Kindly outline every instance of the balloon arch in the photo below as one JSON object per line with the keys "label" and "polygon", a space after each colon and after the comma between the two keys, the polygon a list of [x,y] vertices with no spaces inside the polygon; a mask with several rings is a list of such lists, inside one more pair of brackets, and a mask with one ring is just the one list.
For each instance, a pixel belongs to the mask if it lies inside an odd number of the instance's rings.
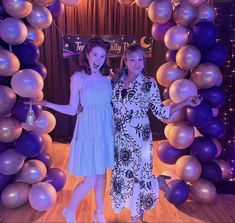
{"label": "balloon arch", "polygon": [[[149,19],[153,22],[151,31],[154,39],[158,41],[163,41],[167,48],[166,61],[156,72],[156,78],[159,84],[164,87],[164,104],[172,104],[180,102],[189,96],[200,94],[205,98],[200,105],[194,108],[189,107],[177,112],[168,120],[161,120],[167,124],[164,131],[167,141],[162,142],[157,149],[158,156],[163,163],[174,165],[174,169],[165,170],[163,174],[171,176],[169,183],[171,190],[168,201],[176,205],[183,204],[188,198],[190,193],[195,201],[209,203],[216,199],[217,193],[214,184],[232,177],[230,163],[224,160],[220,159],[221,145],[218,139],[225,133],[225,127],[218,117],[218,109],[226,102],[226,96],[220,87],[222,80],[220,68],[225,62],[227,58],[227,49],[222,45],[216,43],[217,31],[214,23],[216,14],[214,7],[205,0],[117,0],[121,4],[127,6],[135,4],[139,7],[147,9]],[[44,80],[47,74],[46,67],[38,61],[39,57],[39,46],[44,42],[44,35],[43,30],[51,25],[52,21],[63,14],[65,6],[74,6],[79,4],[80,0],[0,0],[0,15],[2,20],[0,24],[0,123],[0,184],[1,200],[3,205],[10,208],[20,207],[28,201],[35,210],[42,211],[46,210],[53,206],[56,200],[56,193],[64,187],[66,179],[63,171],[57,168],[52,168],[52,157],[46,152],[53,142],[48,134],[55,127],[56,121],[54,116],[48,111],[43,111],[40,106],[31,106],[29,100],[42,100]],[[30,131],[22,124],[29,116],[30,105],[34,112],[36,120],[34,124],[34,131]],[[19,198],[11,198],[12,193],[20,194]],[[47,203],[42,198],[42,194],[47,198]]]}

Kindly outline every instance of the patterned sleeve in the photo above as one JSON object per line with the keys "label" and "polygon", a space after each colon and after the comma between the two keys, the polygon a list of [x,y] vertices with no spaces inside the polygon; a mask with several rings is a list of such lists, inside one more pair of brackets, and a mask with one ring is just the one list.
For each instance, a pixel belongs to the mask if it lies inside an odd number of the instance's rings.
{"label": "patterned sleeve", "polygon": [[170,110],[171,106],[169,105],[163,105],[160,96],[159,89],[156,82],[152,77],[151,79],[151,83],[149,99],[150,99],[150,108],[155,116],[159,119],[169,119],[170,117]]}

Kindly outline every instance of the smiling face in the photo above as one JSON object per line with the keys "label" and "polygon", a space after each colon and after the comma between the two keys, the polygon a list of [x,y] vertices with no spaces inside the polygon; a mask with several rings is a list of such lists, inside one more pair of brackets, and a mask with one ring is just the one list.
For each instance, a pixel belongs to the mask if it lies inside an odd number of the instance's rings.
{"label": "smiling face", "polygon": [[90,52],[86,55],[88,60],[91,71],[92,72],[96,72],[100,71],[100,69],[105,62],[106,58],[106,53],[105,49],[101,48],[103,47],[95,46],[97,47],[93,47]]}
{"label": "smiling face", "polygon": [[130,53],[126,55],[125,63],[127,67],[128,71],[128,74],[133,75],[137,75],[141,73],[144,67],[144,57],[143,52],[139,51],[133,51],[135,52],[130,52]]}

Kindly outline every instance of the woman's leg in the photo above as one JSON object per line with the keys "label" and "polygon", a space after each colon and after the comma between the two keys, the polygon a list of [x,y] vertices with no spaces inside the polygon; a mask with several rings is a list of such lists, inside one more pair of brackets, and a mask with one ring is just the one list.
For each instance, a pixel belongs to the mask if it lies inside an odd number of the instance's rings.
{"label": "woman's leg", "polygon": [[96,222],[106,222],[103,214],[104,206],[104,200],[106,185],[106,174],[102,175],[98,175],[97,178],[95,186],[95,194],[96,206],[96,210],[95,214],[94,219]]}
{"label": "woman's leg", "polygon": [[69,202],[67,207],[64,210],[64,215],[66,219],[66,222],[75,222],[75,218],[76,210],[78,206],[83,199],[90,190],[95,187],[97,176],[91,176],[87,177],[84,177],[84,180],[76,186],[74,190],[71,198]]}

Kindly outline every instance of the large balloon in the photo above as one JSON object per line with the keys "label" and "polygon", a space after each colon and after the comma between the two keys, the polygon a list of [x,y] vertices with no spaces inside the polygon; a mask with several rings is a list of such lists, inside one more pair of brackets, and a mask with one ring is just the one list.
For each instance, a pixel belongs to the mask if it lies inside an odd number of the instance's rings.
{"label": "large balloon", "polygon": [[0,85],[0,116],[5,114],[11,110],[14,105],[16,101],[16,95],[13,90],[9,87],[8,86]]}
{"label": "large balloon", "polygon": [[28,32],[27,31],[26,25],[19,19],[11,17],[9,17],[0,22],[0,36],[3,40],[9,44],[13,45],[17,45],[22,43],[26,40]]}
{"label": "large balloon", "polygon": [[200,163],[195,157],[187,155],[180,157],[177,161],[175,165],[176,169],[176,172],[179,177],[186,181],[192,182],[198,180],[201,174],[202,170],[201,164]]}
{"label": "large balloon", "polygon": [[185,70],[191,70],[195,68],[199,63],[201,59],[201,54],[199,50],[195,47],[191,45],[187,45],[179,49],[176,55],[176,62],[179,67]]}
{"label": "large balloon", "polygon": [[50,11],[52,15],[53,18],[57,18],[61,16],[64,12],[65,8],[64,3],[63,3],[60,1],[55,1],[55,2],[51,4],[48,6],[47,7]]}
{"label": "large balloon", "polygon": [[25,157],[17,152],[15,149],[8,149],[0,154],[0,173],[6,175],[12,175],[17,173],[22,167],[24,163]]}
{"label": "large balloon", "polygon": [[29,97],[31,98],[36,97],[43,88],[43,80],[39,73],[31,69],[24,69],[19,71],[12,77],[11,84],[13,89],[16,93],[22,97]]}
{"label": "large balloon", "polygon": [[156,78],[160,85],[164,86],[165,87],[170,87],[170,86],[175,80],[182,79],[188,74],[183,70],[178,67],[176,63],[172,62],[167,62],[160,66],[156,74]]}
{"label": "large balloon", "polygon": [[198,106],[194,107],[187,107],[186,110],[186,119],[194,126],[198,128],[205,127],[212,121],[213,115],[211,107],[206,103],[203,100]]}
{"label": "large balloon", "polygon": [[170,98],[174,103],[178,103],[191,96],[193,96],[197,95],[197,88],[195,84],[191,81],[186,79],[180,79],[175,81],[170,85],[169,92]]}
{"label": "large balloon", "polygon": [[48,28],[51,24],[53,19],[52,18],[51,11],[50,13],[49,9],[44,6],[34,5],[32,12],[26,17],[29,23],[34,27],[39,29],[43,29]]}
{"label": "large balloon", "polygon": [[7,50],[1,49],[0,50],[0,75],[5,76],[11,76],[18,71],[20,67],[20,63],[18,59],[14,54]]}
{"label": "large balloon", "polygon": [[42,137],[34,132],[30,132],[24,131],[26,132],[23,132],[19,139],[16,142],[16,150],[22,154],[27,157],[34,157],[38,155],[43,149],[43,142]]}
{"label": "large balloon", "polygon": [[156,1],[152,1],[150,5],[149,4],[148,12],[148,16],[152,22],[162,24],[168,22],[170,19],[173,11],[173,7],[170,1],[168,0],[160,0]]}
{"label": "large balloon", "polygon": [[211,63],[203,63],[201,64],[195,68],[191,75],[191,77],[193,81],[198,87],[199,88],[204,88],[202,89],[210,88],[218,84],[222,78],[221,72],[219,68],[215,65]]}
{"label": "large balloon", "polygon": [[66,182],[66,177],[65,173],[61,170],[57,168],[52,168],[50,169],[49,169],[46,176],[44,180],[44,182],[50,183],[55,188],[57,192],[61,190],[64,186]]}
{"label": "large balloon", "polygon": [[28,32],[27,39],[27,40],[31,41],[34,45],[38,47],[38,46],[42,45],[42,42],[43,44],[45,38],[44,35],[43,31],[40,29],[35,28],[29,25],[27,27]]}
{"label": "large balloon", "polygon": [[19,138],[22,132],[22,128],[20,122],[15,119],[10,117],[8,117],[0,119],[0,141],[8,143],[8,142],[12,142]]}
{"label": "large balloon", "polygon": [[171,180],[168,185],[170,189],[170,192],[168,198],[167,196],[167,200],[171,203],[175,205],[179,205],[183,203],[187,200],[189,193],[189,188],[186,182],[182,180]]}
{"label": "large balloon", "polygon": [[178,149],[184,149],[191,145],[193,141],[195,136],[194,129],[193,127],[185,122],[178,122],[171,126],[170,129],[168,137],[169,143],[174,147]]}
{"label": "large balloon", "polygon": [[177,25],[182,26],[188,26],[192,24],[196,18],[197,16],[197,10],[190,4],[185,2],[181,2],[183,3],[178,4],[174,10],[173,15],[174,21],[175,21]]}
{"label": "large balloon", "polygon": [[222,106],[226,101],[227,97],[226,98],[226,93],[220,88],[222,87],[215,86],[214,87],[205,89],[200,89],[198,93],[202,96],[204,101],[208,103],[212,108],[218,108]]}
{"label": "large balloon", "polygon": [[201,174],[201,178],[205,179],[215,184],[216,183],[220,182],[222,179],[222,171],[220,167],[216,162],[212,161],[208,162],[205,162],[201,163],[202,170]]}
{"label": "large balloon", "polygon": [[170,164],[175,164],[178,158],[184,155],[186,155],[186,150],[178,149],[177,149],[172,146],[166,141],[160,144],[157,149],[157,154],[160,160],[165,163]]}
{"label": "large balloon", "polygon": [[152,1],[153,0],[136,0],[135,2],[138,7],[143,8],[148,8],[148,7]]}
{"label": "large balloon", "polygon": [[25,17],[31,13],[33,7],[31,2],[23,0],[2,0],[2,5],[3,3],[4,8],[8,14],[12,16],[12,17],[21,18]]}
{"label": "large balloon", "polygon": [[22,181],[30,184],[34,184],[42,181],[45,177],[47,173],[47,169],[44,163],[38,160],[33,159],[25,162],[19,174],[20,181]]}
{"label": "large balloon", "polygon": [[151,30],[152,36],[153,38],[158,41],[163,41],[164,39],[165,34],[169,28],[170,28],[175,25],[175,23],[171,21],[169,21],[167,22],[162,24],[154,23],[153,22]]}
{"label": "large balloon", "polygon": [[191,150],[191,154],[195,156],[198,160],[204,162],[211,161],[215,158],[217,151],[216,145],[214,143],[210,138],[204,137],[196,137],[194,141],[190,147]]}
{"label": "large balloon", "polygon": [[10,184],[2,191],[1,198],[2,205],[8,208],[17,208],[23,206],[28,200],[28,194],[31,187],[29,184],[21,182],[17,182]]}
{"label": "large balloon", "polygon": [[41,183],[34,184],[31,189],[29,193],[29,202],[30,204],[35,210],[40,211],[45,211],[51,208],[52,208],[56,201],[56,196],[57,196],[55,188],[50,184],[45,182],[39,182]]}
{"label": "large balloon", "polygon": [[196,46],[200,48],[206,48],[211,46],[216,43],[217,34],[217,30],[216,26],[212,22],[202,21],[191,27],[191,30],[189,36],[189,43]]}
{"label": "large balloon", "polygon": [[192,183],[192,184],[190,187],[190,194],[194,200],[200,203],[204,203],[206,204],[211,203],[216,200],[217,196],[217,194],[215,186],[210,182],[204,179],[200,179],[197,181]]}

